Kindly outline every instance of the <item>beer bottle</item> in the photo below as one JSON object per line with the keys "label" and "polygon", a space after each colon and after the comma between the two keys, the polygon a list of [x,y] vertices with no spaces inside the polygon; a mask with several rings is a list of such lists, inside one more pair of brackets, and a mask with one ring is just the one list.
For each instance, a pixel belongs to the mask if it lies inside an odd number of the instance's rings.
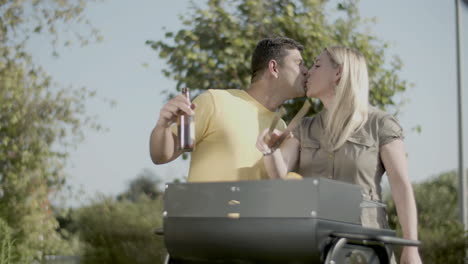
{"label": "beer bottle", "polygon": [[[194,116],[189,115],[184,112],[181,112],[178,117],[177,126],[178,124],[178,142],[179,150],[182,150],[184,152],[189,152],[193,151],[194,145]],[[190,93],[189,88],[182,88],[182,94],[190,100]]]}

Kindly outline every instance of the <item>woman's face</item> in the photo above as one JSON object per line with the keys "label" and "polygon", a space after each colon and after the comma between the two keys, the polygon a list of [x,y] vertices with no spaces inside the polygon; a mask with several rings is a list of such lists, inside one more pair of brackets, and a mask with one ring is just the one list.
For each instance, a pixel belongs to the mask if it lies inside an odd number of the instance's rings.
{"label": "woman's face", "polygon": [[306,93],[307,97],[322,98],[325,96],[334,95],[334,88],[338,82],[341,74],[340,67],[334,66],[329,56],[327,51],[323,51],[320,55],[316,60],[314,64],[308,72],[308,77],[306,85]]}

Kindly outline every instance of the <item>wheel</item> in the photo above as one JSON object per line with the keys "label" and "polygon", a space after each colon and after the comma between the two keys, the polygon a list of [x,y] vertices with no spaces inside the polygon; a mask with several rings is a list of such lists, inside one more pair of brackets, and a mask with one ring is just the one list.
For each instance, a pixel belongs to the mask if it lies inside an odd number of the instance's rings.
{"label": "wheel", "polygon": [[390,262],[389,256],[386,249],[384,245],[364,245],[351,243],[350,244],[346,238],[338,238],[340,239],[335,239],[329,247],[325,255],[325,259],[324,264],[389,264]]}

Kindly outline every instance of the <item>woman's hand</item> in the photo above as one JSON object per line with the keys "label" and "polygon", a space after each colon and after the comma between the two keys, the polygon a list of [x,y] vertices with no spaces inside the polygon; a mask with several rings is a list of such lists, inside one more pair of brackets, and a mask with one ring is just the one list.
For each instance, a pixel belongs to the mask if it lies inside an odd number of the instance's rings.
{"label": "woman's hand", "polygon": [[400,264],[421,264],[422,262],[417,247],[404,247],[402,252],[400,260]]}
{"label": "woman's hand", "polygon": [[282,133],[282,132],[276,129],[270,134],[268,129],[264,129],[259,135],[257,139],[256,146],[259,151],[263,153],[264,156],[272,154],[275,150],[272,146],[274,146],[275,145],[277,140],[281,137]]}
{"label": "woman's hand", "polygon": [[[300,144],[298,140],[293,137],[290,131],[282,132],[275,129],[270,135],[267,128],[258,135],[256,146],[259,151],[263,153],[265,168],[269,177],[273,179],[284,178],[288,172],[293,171],[296,167],[298,161]],[[280,146],[276,146],[281,142]]]}

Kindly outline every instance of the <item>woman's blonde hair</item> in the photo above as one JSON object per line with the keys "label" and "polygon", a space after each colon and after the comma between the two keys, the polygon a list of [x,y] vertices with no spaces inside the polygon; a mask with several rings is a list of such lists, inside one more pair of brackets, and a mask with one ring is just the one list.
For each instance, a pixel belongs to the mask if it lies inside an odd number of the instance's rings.
{"label": "woman's blonde hair", "polygon": [[334,67],[341,67],[341,77],[335,89],[335,96],[334,101],[326,116],[326,130],[329,147],[331,150],[335,150],[342,146],[349,137],[363,126],[367,120],[368,116],[368,104],[369,84],[367,66],[364,56],[359,52],[353,49],[345,47],[335,47],[327,47],[326,50]]}

